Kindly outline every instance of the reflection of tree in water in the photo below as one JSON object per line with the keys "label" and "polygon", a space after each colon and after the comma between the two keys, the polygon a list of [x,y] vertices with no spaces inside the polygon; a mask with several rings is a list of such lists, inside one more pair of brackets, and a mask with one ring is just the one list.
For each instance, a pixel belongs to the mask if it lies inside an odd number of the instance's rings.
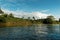
{"label": "reflection of tree in water", "polygon": [[36,32],[35,29],[36,26],[34,25],[30,25],[32,26],[27,27],[28,34],[32,34],[29,36],[35,35]]}
{"label": "reflection of tree in water", "polygon": [[58,25],[47,25],[49,35],[51,33],[57,34],[55,33],[60,33],[60,25],[56,24]]}
{"label": "reflection of tree in water", "polygon": [[49,24],[47,25],[48,33],[53,33],[54,32],[53,27],[54,26]]}
{"label": "reflection of tree in water", "polygon": [[60,32],[60,23],[59,25],[59,34]]}

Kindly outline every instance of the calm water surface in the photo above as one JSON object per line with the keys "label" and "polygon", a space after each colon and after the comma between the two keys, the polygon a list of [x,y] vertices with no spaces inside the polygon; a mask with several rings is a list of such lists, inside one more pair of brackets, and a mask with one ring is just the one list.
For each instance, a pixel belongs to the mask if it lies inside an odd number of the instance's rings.
{"label": "calm water surface", "polygon": [[21,26],[17,27],[4,28],[0,28],[0,40],[60,40],[60,25],[56,24],[58,25],[35,25],[27,26],[21,27],[23,26],[19,27]]}

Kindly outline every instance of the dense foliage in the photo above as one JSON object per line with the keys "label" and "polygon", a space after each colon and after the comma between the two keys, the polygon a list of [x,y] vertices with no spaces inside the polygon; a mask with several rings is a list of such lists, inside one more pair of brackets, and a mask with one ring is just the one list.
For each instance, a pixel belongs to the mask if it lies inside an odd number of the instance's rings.
{"label": "dense foliage", "polygon": [[8,14],[4,13],[1,9],[0,11],[0,23],[5,23],[12,24],[16,25],[14,24],[20,24],[18,25],[23,24],[23,25],[30,24],[39,24],[37,23],[42,24],[51,24],[60,23],[60,18],[59,21],[55,20],[54,16],[50,15],[52,16],[47,16],[47,18],[43,19],[37,19],[36,21],[35,17],[32,17],[33,19],[34,20],[30,19],[30,17],[29,17],[26,19],[23,18],[25,17],[20,18],[14,17],[14,15],[12,13]]}

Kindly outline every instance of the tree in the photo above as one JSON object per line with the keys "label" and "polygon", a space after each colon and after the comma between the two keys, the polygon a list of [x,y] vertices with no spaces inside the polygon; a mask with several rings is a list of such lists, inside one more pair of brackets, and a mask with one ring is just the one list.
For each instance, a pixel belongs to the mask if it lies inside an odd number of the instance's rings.
{"label": "tree", "polygon": [[3,14],[4,13],[0,8],[0,14]]}
{"label": "tree", "polygon": [[51,16],[47,16],[47,18],[52,20],[53,22],[55,20],[54,16],[50,15]]}
{"label": "tree", "polygon": [[33,20],[35,20],[35,17],[33,15]]}
{"label": "tree", "polygon": [[24,19],[24,16],[21,18]]}
{"label": "tree", "polygon": [[0,16],[4,17],[8,17],[8,14],[3,14]]}
{"label": "tree", "polygon": [[10,12],[9,17],[13,18],[14,17],[12,13],[11,14]]}
{"label": "tree", "polygon": [[28,17],[28,20],[30,20],[30,17]]}
{"label": "tree", "polygon": [[43,23],[48,24],[52,24],[55,20],[53,19],[56,19],[52,16],[47,16],[46,20],[45,18],[43,22]]}
{"label": "tree", "polygon": [[60,23],[60,19],[59,17],[59,21]]}
{"label": "tree", "polygon": [[3,22],[7,22],[6,21],[5,17],[0,16],[0,22],[5,23]]}

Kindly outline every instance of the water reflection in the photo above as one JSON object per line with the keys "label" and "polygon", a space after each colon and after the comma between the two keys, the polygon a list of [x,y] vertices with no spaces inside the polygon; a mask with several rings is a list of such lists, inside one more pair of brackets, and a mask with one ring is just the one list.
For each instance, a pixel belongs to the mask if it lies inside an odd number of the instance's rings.
{"label": "water reflection", "polygon": [[0,39],[3,40],[59,40],[60,38],[60,25],[56,24],[58,25],[42,25],[38,24],[40,25],[34,25],[23,27],[17,27],[5,28],[0,28]]}

